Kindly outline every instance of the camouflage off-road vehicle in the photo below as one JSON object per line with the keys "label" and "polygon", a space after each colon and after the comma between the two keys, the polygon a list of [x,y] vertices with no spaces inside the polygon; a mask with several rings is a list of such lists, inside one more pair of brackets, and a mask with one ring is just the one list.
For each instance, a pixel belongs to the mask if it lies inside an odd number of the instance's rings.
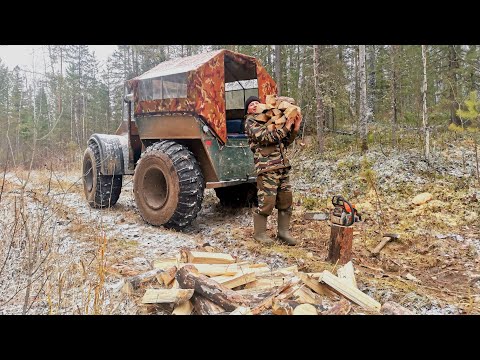
{"label": "camouflage off-road vehicle", "polygon": [[102,208],[113,206],[119,198],[123,175],[133,175],[133,188],[136,204],[144,220],[151,224],[180,229],[190,224],[200,210],[205,188],[213,188],[223,205],[245,205],[256,201],[256,180],[253,159],[244,130],[244,100],[252,95],[258,96],[264,103],[266,95],[277,93],[276,85],[272,78],[255,58],[226,50],[219,50],[193,56],[166,61],[141,75],[125,82],[124,118],[115,135],[93,134],[89,139],[83,162],[83,180],[85,196],[91,207]]}

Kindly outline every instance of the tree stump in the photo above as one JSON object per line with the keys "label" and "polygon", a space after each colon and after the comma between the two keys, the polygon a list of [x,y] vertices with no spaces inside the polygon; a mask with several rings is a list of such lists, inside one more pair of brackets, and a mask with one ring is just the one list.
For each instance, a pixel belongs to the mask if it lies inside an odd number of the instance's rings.
{"label": "tree stump", "polygon": [[353,235],[353,227],[348,225],[348,227],[332,224],[331,227],[331,233],[329,247],[329,251],[327,261],[334,263],[344,264],[348,263],[351,259],[351,255]]}

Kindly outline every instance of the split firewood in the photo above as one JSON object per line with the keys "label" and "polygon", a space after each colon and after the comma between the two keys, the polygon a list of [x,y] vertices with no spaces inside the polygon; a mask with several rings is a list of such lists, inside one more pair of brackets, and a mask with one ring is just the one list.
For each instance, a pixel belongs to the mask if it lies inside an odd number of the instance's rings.
{"label": "split firewood", "polygon": [[290,300],[282,301],[274,299],[272,307],[272,313],[275,315],[293,315],[294,311],[295,308],[299,305],[300,305],[298,302]]}
{"label": "split firewood", "polygon": [[224,286],[202,274],[199,273],[195,266],[191,265],[186,265],[177,271],[176,278],[182,288],[187,289],[194,289],[196,293],[202,295],[223,308],[227,311],[231,311],[235,310],[239,306],[247,305],[248,300],[234,291]]}
{"label": "split firewood", "polygon": [[347,298],[349,300],[361,306],[366,309],[378,312],[381,308],[381,304],[377,301],[351,285],[340,279],[331,273],[327,270],[325,270],[322,275],[319,279],[319,281],[326,284],[330,287],[336,292]]}
{"label": "split firewood", "polygon": [[218,305],[201,295],[197,294],[195,294],[192,298],[192,302],[196,313],[199,315],[216,315],[225,312],[225,309]]}
{"label": "split firewood", "polygon": [[289,107],[285,109],[284,114],[287,119],[294,119],[299,113],[300,115],[300,108],[294,105],[290,105]]}
{"label": "split firewood", "polygon": [[309,304],[300,304],[294,309],[293,314],[294,315],[318,315],[318,311],[317,310],[313,305]]}
{"label": "split firewood", "polygon": [[350,261],[346,264],[338,268],[337,273],[338,277],[342,279],[353,286],[353,287],[358,288],[355,277],[353,265],[351,261]]}
{"label": "split firewood", "polygon": [[292,119],[301,113],[301,109],[295,105],[295,102],[293,98],[285,97],[278,97],[275,95],[267,95],[265,103],[261,103],[257,104],[255,114],[256,120],[266,123],[268,129],[271,131],[282,128],[284,126],[288,119]]}
{"label": "split firewood", "polygon": [[245,285],[245,289],[255,289],[253,288],[262,289],[270,289],[285,284],[290,278],[291,277],[281,276],[270,276],[272,277],[258,278],[256,280]]}
{"label": "split firewood", "polygon": [[387,302],[382,305],[382,306],[380,310],[380,313],[386,315],[415,315],[415,312],[412,311],[394,302]]}
{"label": "split firewood", "polygon": [[278,109],[282,111],[284,111],[291,106],[292,106],[292,104],[286,101],[284,101],[280,102],[277,106],[277,110]]}
{"label": "split firewood", "polygon": [[276,107],[277,98],[276,95],[267,95],[266,98],[266,104],[268,104],[274,107]]}
{"label": "split firewood", "polygon": [[179,262],[177,258],[165,258],[163,259],[158,259],[153,262],[153,265],[154,269],[165,269],[169,268],[173,266],[177,266],[178,268]]}
{"label": "split firewood", "polygon": [[172,267],[165,269],[166,270],[162,273],[158,275],[161,279],[162,280],[164,285],[167,286],[169,286],[175,279],[175,275],[177,271],[177,267],[176,266],[172,266]]}
{"label": "split firewood", "polygon": [[188,263],[182,266],[186,266],[193,265],[198,271],[201,274],[209,276],[232,276],[241,270],[238,264],[192,264]]}
{"label": "split firewood", "polygon": [[191,251],[187,251],[188,263],[199,264],[227,264],[234,263],[235,259],[229,254],[221,253],[203,252]]}
{"label": "split firewood", "polygon": [[176,305],[172,313],[172,315],[190,315],[192,312],[194,308],[192,303],[191,300],[188,300],[188,301],[181,303],[183,304]]}
{"label": "split firewood", "polygon": [[260,103],[256,105],[256,109],[255,113],[258,114],[260,114],[267,110],[268,110],[268,108],[266,104]]}
{"label": "split firewood", "polygon": [[273,115],[276,116],[281,116],[279,117],[283,116],[283,112],[280,110],[276,108],[274,108],[273,110],[272,108]]}
{"label": "split firewood", "polygon": [[169,303],[180,304],[190,299],[194,293],[194,289],[147,289],[142,299],[143,304]]}
{"label": "split firewood", "polygon": [[347,315],[351,309],[351,303],[347,300],[344,298],[334,304],[329,310],[322,312],[322,315]]}
{"label": "split firewood", "polygon": [[232,276],[224,276],[212,277],[212,280],[214,280],[226,287],[230,289],[249,283],[250,283],[256,280],[256,277],[254,272],[248,272],[244,273],[238,272],[238,273]]}
{"label": "split firewood", "polygon": [[[297,290],[299,288],[295,286],[299,285],[300,279],[294,276],[290,281],[274,290],[254,307],[252,309],[252,313],[255,315],[260,313],[265,310],[269,308],[273,305],[273,299],[285,290],[289,290],[293,287],[293,290]],[[292,293],[295,292],[291,290],[290,297]],[[284,299],[286,299],[290,296],[287,297],[284,296]],[[278,299],[281,300],[283,299]]]}
{"label": "split firewood", "polygon": [[275,125],[284,125],[286,123],[287,119],[286,120],[285,116],[283,116],[279,117],[279,118],[275,120]]}
{"label": "split firewood", "polygon": [[251,313],[251,309],[247,307],[238,307],[238,308],[231,312],[229,315],[254,315]]}
{"label": "split firewood", "polygon": [[295,100],[293,98],[284,96],[280,96],[278,97],[277,98],[277,103],[280,103],[284,101],[288,102],[294,105],[296,104]]}
{"label": "split firewood", "polygon": [[296,290],[293,294],[294,299],[300,303],[305,304],[303,303],[314,304],[321,304],[322,302],[322,297],[315,293],[305,286],[303,286]]}
{"label": "split firewood", "polygon": [[[297,276],[301,279],[303,283],[318,294],[321,295],[325,296],[329,296],[331,297],[335,295],[328,287],[324,284],[319,283],[318,278],[319,277],[321,273],[311,274],[304,273],[300,272],[297,272],[296,275]],[[316,277],[312,275],[317,275]]]}
{"label": "split firewood", "polygon": [[271,118],[266,114],[262,113],[257,115],[256,114],[255,119],[259,121],[266,122]]}
{"label": "split firewood", "polygon": [[112,286],[114,292],[120,290],[125,293],[131,294],[140,287],[141,283],[147,282],[156,277],[157,275],[162,273],[166,271],[162,269],[154,269],[144,273],[126,278],[121,280]]}

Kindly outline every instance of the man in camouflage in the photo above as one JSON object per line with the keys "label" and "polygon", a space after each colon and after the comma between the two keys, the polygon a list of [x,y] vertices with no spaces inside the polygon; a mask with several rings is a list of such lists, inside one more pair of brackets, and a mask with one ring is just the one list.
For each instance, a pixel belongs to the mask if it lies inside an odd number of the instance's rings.
{"label": "man in camouflage", "polygon": [[287,120],[283,128],[277,129],[272,125],[255,119],[255,109],[260,100],[256,97],[252,96],[245,101],[245,129],[248,136],[250,148],[254,154],[254,161],[257,175],[258,207],[254,213],[254,239],[266,244],[272,244],[273,240],[266,233],[267,218],[272,212],[275,206],[278,210],[278,228],[277,237],[280,241],[289,245],[296,245],[296,240],[289,234],[289,227],[292,211],[292,192],[289,180],[289,173],[291,166],[285,154],[286,149],[293,141],[298,133],[302,119],[301,114],[292,120]]}

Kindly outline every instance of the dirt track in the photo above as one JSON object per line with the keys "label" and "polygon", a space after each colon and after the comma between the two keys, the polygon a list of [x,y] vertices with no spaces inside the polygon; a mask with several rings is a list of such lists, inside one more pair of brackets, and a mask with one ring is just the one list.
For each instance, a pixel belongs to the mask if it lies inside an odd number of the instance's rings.
{"label": "dirt track", "polygon": [[[151,269],[155,258],[175,256],[181,247],[196,248],[211,246],[216,250],[228,252],[242,260],[267,263],[272,269],[295,264],[300,270],[313,272],[334,267],[325,262],[329,232],[327,221],[304,221],[303,215],[306,210],[328,211],[328,199],[332,191],[342,193],[342,188],[354,186],[346,180],[333,181],[340,162],[302,162],[302,176],[293,175],[295,208],[292,225],[294,236],[301,241],[300,246],[290,247],[279,244],[266,248],[252,241],[252,224],[251,209],[222,209],[212,189],[206,191],[202,209],[194,223],[182,233],[147,225],[139,215],[133,199],[131,177],[125,177],[119,203],[109,210],[91,209],[84,199],[82,185],[77,175],[58,172],[34,171],[25,190],[26,221],[34,238],[36,234],[44,240],[45,251],[51,251],[47,260],[40,265],[41,256],[38,260],[39,268],[49,274],[46,281],[33,286],[28,313],[109,313],[134,314],[143,311],[138,305],[138,298],[112,292],[111,288],[119,279]],[[412,190],[398,176],[379,184],[378,191],[384,200],[396,206],[383,208],[383,216],[388,220],[383,229],[400,232],[402,240],[388,245],[378,258],[371,258],[370,251],[379,242],[378,210],[375,206],[375,197],[371,191],[355,199],[360,209],[365,209],[366,221],[355,226],[353,260],[360,289],[381,302],[393,300],[420,314],[445,314],[480,313],[479,271],[480,235],[471,211],[460,213],[466,196],[472,197],[472,210],[478,205],[475,191],[467,187],[451,193],[452,179],[430,179],[418,169],[404,172],[418,177],[416,188]],[[22,195],[20,179],[26,179],[26,171],[8,172],[2,201],[0,229],[4,242],[2,262],[6,257],[8,238],[15,239],[13,249],[0,276],[0,313],[22,313],[25,298],[20,285],[28,281],[24,271],[25,261],[21,254],[22,242],[19,231],[12,237],[15,201],[18,209]],[[432,191],[436,202],[415,207],[408,203],[413,194],[426,190]],[[273,215],[269,221],[269,232],[273,237],[276,221]],[[308,176],[308,165],[312,174],[329,174],[321,177]],[[395,163],[385,166],[393,175]],[[354,305],[352,313],[365,313]],[[442,208],[448,200],[450,208]],[[383,170],[376,164],[378,174]]]}

